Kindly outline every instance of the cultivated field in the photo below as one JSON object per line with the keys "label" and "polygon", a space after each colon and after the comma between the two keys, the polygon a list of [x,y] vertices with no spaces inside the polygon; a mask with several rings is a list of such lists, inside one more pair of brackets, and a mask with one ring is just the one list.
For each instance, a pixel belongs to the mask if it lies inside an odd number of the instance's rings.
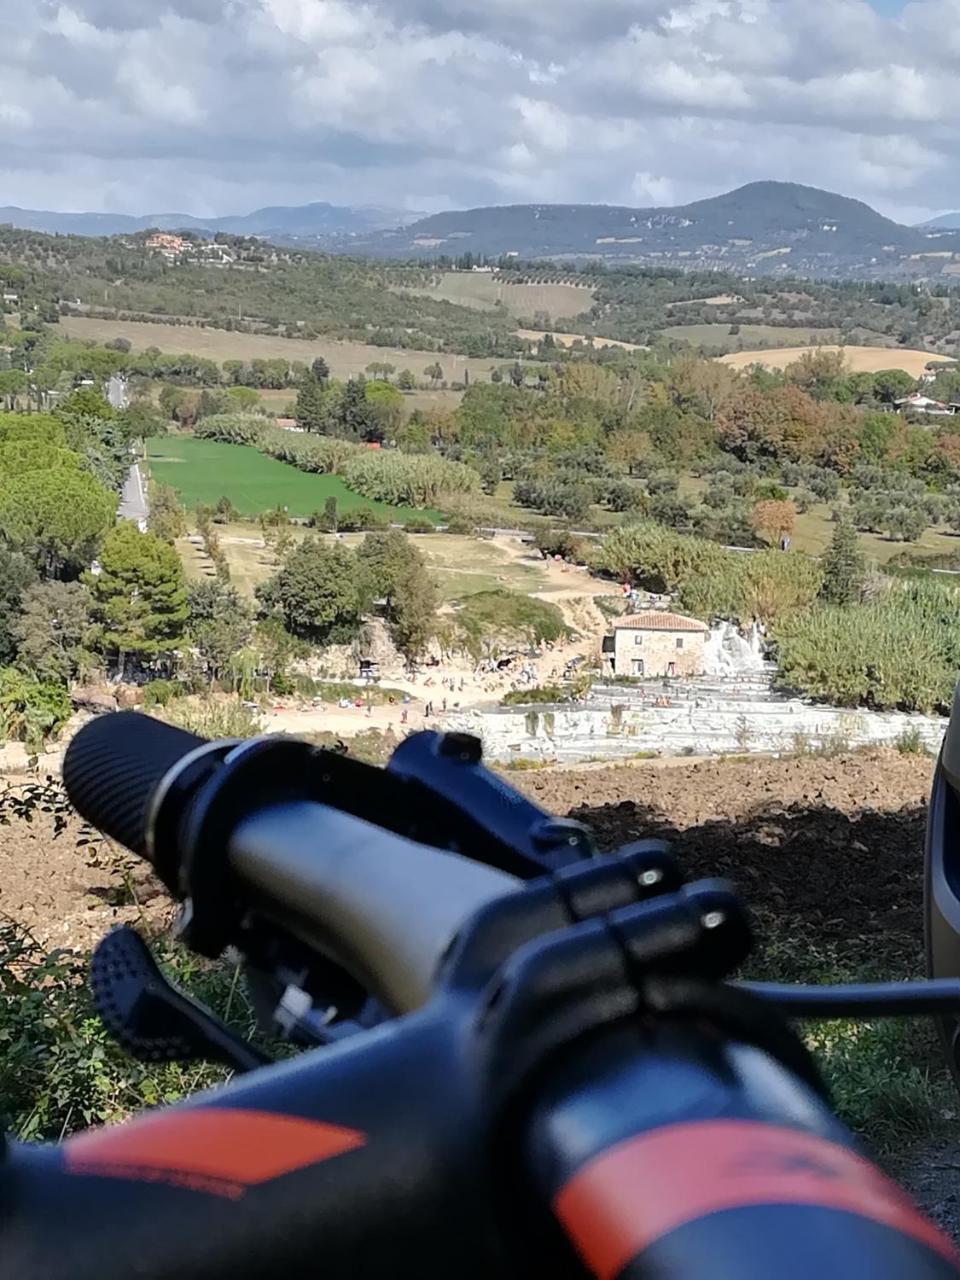
{"label": "cultivated field", "polygon": [[[577,342],[593,343],[594,347],[616,347],[629,351],[643,351],[649,348],[636,344],[609,338],[575,333],[551,331],[554,341],[559,345],[565,347],[571,347]],[[546,337],[547,331],[543,330],[523,329],[517,329],[518,336],[532,342],[540,342]]]}
{"label": "cultivated field", "polygon": [[841,335],[835,330],[802,327],[740,324],[738,334],[729,334],[729,324],[703,324],[675,325],[659,331],[659,336],[668,340],[684,341],[695,347],[720,348],[732,353],[737,352],[743,347],[758,348],[773,348],[802,347],[836,342]]}
{"label": "cultivated field", "polygon": [[323,508],[328,497],[334,496],[341,511],[369,508],[398,521],[421,519],[440,520],[440,513],[386,505],[368,499],[348,489],[339,476],[311,474],[263,455],[253,448],[184,436],[155,437],[147,442],[148,468],[155,479],[176,489],[184,506],[194,508],[199,504],[215,505],[220,497],[228,497],[240,514],[253,515],[281,506],[286,507],[290,516],[304,518]]}
{"label": "cultivated field", "polygon": [[919,379],[927,362],[936,361],[950,362],[952,358],[930,352],[896,347],[827,346],[819,347],[810,346],[774,352],[759,350],[738,352],[720,357],[721,361],[735,368],[742,369],[754,364],[761,364],[769,368],[782,369],[795,362],[808,351],[822,350],[830,353],[843,352],[851,372],[875,372],[888,369],[900,369]]}
{"label": "cultivated field", "polygon": [[399,290],[420,296],[443,300],[477,310],[490,311],[499,306],[517,318],[531,317],[538,311],[544,311],[552,318],[573,317],[589,310],[594,298],[594,291],[587,286],[567,284],[520,284],[506,283],[494,274],[464,272],[448,272],[438,276],[435,286],[418,289]]}
{"label": "cultivated field", "polygon": [[439,362],[447,382],[462,381],[465,369],[475,379],[487,379],[495,362],[488,359],[469,358],[461,355],[398,349],[327,339],[307,341],[266,335],[245,334],[210,328],[82,317],[64,317],[58,326],[65,337],[102,342],[121,336],[130,341],[134,350],[140,351],[152,346],[169,353],[187,352],[219,361],[282,358],[308,362],[321,355],[327,361],[334,377],[344,378],[363,372],[371,362],[393,363],[398,370],[409,369],[418,377],[423,377],[426,366]]}

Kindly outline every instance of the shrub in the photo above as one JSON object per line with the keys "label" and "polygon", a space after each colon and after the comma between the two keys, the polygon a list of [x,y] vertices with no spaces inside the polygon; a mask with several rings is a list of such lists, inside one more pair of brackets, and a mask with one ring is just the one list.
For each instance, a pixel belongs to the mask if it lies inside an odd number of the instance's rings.
{"label": "shrub", "polygon": [[374,500],[397,506],[430,507],[448,495],[476,493],[480,488],[480,478],[477,472],[461,463],[450,462],[436,455],[419,455],[363,450],[351,454],[341,473],[346,484],[357,493]]}
{"label": "shrub", "polygon": [[531,647],[558,640],[569,633],[558,606],[507,590],[476,592],[462,602],[456,615],[452,642],[476,659],[486,654],[496,654],[504,648],[520,646]]}
{"label": "shrub", "polygon": [[826,606],[784,618],[774,631],[780,682],[810,696],[846,706],[866,705],[883,710],[946,712],[951,701],[956,672],[960,664],[960,596],[954,589],[935,583],[897,583],[880,599],[855,610]]}
{"label": "shrub", "polygon": [[156,707],[165,707],[183,691],[176,681],[160,679],[150,681],[143,686],[143,705],[146,710]]}
{"label": "shrub", "polygon": [[548,685],[510,691],[503,697],[502,702],[503,706],[537,704],[548,704],[566,702],[571,700],[571,691],[568,687],[560,685]]}
{"label": "shrub", "polygon": [[194,699],[176,699],[165,707],[161,718],[166,722],[203,737],[214,739],[244,739],[256,736],[262,731],[256,714],[242,705],[239,699],[206,697]]}
{"label": "shrub", "polygon": [[[140,1062],[128,1057],[111,1039],[94,1011],[88,989],[86,956],[66,950],[46,951],[12,920],[0,919],[0,1097],[0,1127],[22,1140],[54,1140],[92,1124],[119,1121],[145,1106],[178,1101],[197,1089],[221,1083],[229,1076],[225,1067]],[[179,986],[218,1009],[241,1035],[251,1034],[255,1020],[242,987],[237,989],[235,965],[209,964],[167,942],[159,948],[160,959]]]}
{"label": "shrub", "polygon": [[64,685],[53,681],[45,681],[25,674],[13,668],[1,668],[0,673],[0,735],[3,739],[21,741],[32,751],[40,751],[47,739],[56,737],[69,718],[71,711],[70,700]]}

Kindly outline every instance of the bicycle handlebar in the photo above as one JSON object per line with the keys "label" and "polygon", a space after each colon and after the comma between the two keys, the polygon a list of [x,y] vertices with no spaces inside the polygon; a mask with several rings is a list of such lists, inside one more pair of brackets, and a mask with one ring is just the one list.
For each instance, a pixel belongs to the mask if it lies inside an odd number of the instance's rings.
{"label": "bicycle handlebar", "polygon": [[[259,911],[304,938],[334,946],[413,1013],[335,1045],[253,1073],[223,1090],[46,1148],[11,1144],[0,1156],[0,1280],[106,1280],[136,1274],[143,1280],[294,1280],[321,1270],[333,1280],[417,1276],[419,1280],[594,1276],[607,1280],[840,1280],[957,1280],[960,1263],[950,1244],[861,1156],[814,1086],[784,1063],[772,1007],[715,979],[737,962],[734,895],[714,883],[679,890],[651,849],[546,875],[525,886],[502,876],[470,881],[455,854],[374,827],[308,796],[293,747],[203,743],[118,715],[83,730],[67,753],[64,779],[82,813],[151,856],[164,878],[208,917],[198,936],[208,948],[227,935],[217,905],[231,926]],[[410,946],[438,879],[449,903],[424,921],[425,945]],[[129,781],[129,797],[92,771],[109,767]],[[456,936],[439,969],[434,961],[451,926]],[[453,916],[483,899],[467,923]]]}

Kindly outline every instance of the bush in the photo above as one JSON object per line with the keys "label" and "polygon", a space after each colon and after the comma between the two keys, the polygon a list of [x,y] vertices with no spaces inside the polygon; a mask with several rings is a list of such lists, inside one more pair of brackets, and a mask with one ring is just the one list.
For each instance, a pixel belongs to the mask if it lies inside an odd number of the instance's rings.
{"label": "bush", "polygon": [[71,703],[65,686],[57,682],[40,680],[12,668],[1,668],[0,673],[0,735],[3,739],[23,742],[31,752],[42,750],[45,741],[58,735],[71,714]]}
{"label": "bush", "polygon": [[774,629],[780,682],[807,695],[844,706],[868,706],[882,710],[946,712],[950,706],[957,670],[960,666],[960,595],[953,589],[933,582],[895,584],[879,601],[854,609],[826,606],[786,618]]}
{"label": "bush", "polygon": [[436,455],[418,455],[361,450],[351,455],[341,473],[346,484],[356,492],[370,499],[396,506],[431,507],[449,495],[477,493],[480,488],[480,478],[477,472],[461,463],[450,462]]}
{"label": "bush", "polygon": [[142,687],[144,709],[149,709],[157,707],[165,707],[182,692],[181,686],[176,681],[160,679],[150,681]]}
{"label": "bush", "polygon": [[[147,1106],[178,1101],[198,1089],[224,1082],[229,1074],[226,1067],[145,1063],[129,1058],[111,1039],[94,1011],[87,984],[87,956],[62,949],[48,952],[12,920],[0,919],[0,1098],[0,1127],[22,1140],[55,1140],[92,1124],[116,1122]],[[242,1036],[251,1035],[255,1018],[241,986],[237,989],[235,965],[209,964],[167,942],[159,948],[160,960],[180,987],[216,1008]]]}
{"label": "bush", "polygon": [[502,698],[502,705],[507,706],[514,705],[549,704],[567,702],[571,700],[571,691],[568,687],[560,685],[546,685],[511,691]]}
{"label": "bush", "polygon": [[262,732],[257,716],[249,709],[243,706],[239,699],[206,697],[194,699],[177,699],[165,706],[161,720],[203,737],[213,739],[246,739],[256,736]]}
{"label": "bush", "polygon": [[558,606],[507,590],[476,592],[463,601],[455,617],[453,643],[477,659],[484,655],[494,655],[509,647],[536,647],[547,642],[556,642],[569,633]]}

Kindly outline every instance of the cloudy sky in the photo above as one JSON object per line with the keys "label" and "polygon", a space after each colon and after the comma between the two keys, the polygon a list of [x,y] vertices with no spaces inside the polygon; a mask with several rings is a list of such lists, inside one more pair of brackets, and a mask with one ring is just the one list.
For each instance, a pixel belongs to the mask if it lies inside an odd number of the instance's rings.
{"label": "cloudy sky", "polygon": [[533,200],[611,202],[640,205],[686,202],[765,177],[798,181],[852,194],[905,221],[960,206],[960,0],[366,0],[0,0],[0,205],[130,212],[235,213],[270,203],[374,203],[420,210]]}

